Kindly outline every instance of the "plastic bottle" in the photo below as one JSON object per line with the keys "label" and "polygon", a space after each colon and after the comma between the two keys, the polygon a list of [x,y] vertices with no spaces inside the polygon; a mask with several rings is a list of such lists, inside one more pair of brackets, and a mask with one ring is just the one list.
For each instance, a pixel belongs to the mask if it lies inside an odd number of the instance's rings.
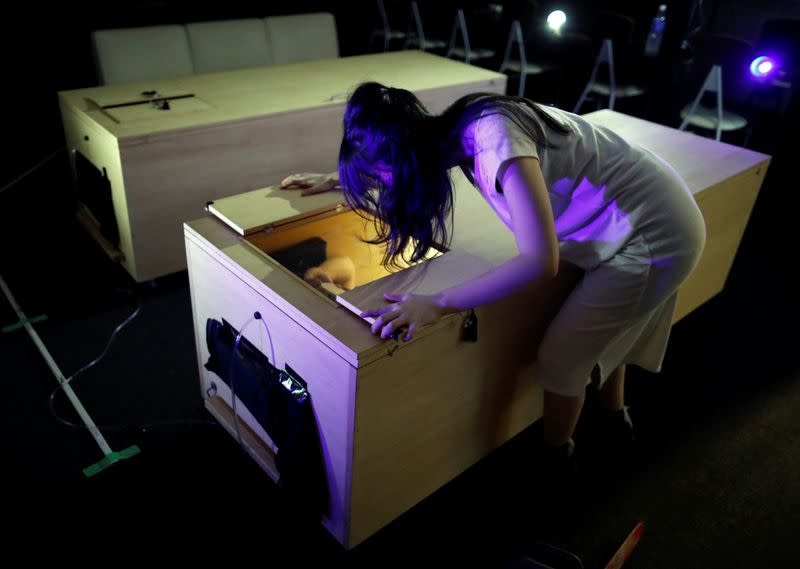
{"label": "plastic bottle", "polygon": [[652,20],[650,30],[648,34],[645,46],[645,55],[649,57],[654,57],[658,56],[667,22],[666,18],[667,4],[661,4],[655,16]]}

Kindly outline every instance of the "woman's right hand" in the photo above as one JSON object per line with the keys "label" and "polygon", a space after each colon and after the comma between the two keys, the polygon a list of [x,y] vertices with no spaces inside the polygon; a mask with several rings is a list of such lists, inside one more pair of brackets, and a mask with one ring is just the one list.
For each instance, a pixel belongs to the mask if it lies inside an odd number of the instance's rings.
{"label": "woman's right hand", "polygon": [[301,195],[304,196],[316,194],[334,190],[342,190],[339,182],[338,173],[334,172],[329,174],[311,173],[304,172],[291,175],[284,179],[279,186],[283,189],[302,189]]}

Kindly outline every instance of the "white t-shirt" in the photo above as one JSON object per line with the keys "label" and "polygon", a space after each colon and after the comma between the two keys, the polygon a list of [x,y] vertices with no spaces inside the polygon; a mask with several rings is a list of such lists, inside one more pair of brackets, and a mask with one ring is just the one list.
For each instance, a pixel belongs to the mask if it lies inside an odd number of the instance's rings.
{"label": "white t-shirt", "polygon": [[514,157],[534,157],[539,160],[551,201],[561,258],[587,270],[611,258],[638,232],[658,217],[659,200],[653,198],[661,187],[674,190],[676,185],[686,187],[672,170],[648,152],[627,142],[610,130],[590,123],[580,116],[551,107],[540,107],[557,121],[569,127],[571,134],[561,135],[551,129],[530,110],[529,114],[540,124],[551,148],[537,147],[526,133],[511,119],[500,113],[486,115],[476,121],[472,130],[475,151],[474,164],[475,180],[485,198],[508,227],[513,229],[505,197],[498,190],[497,171],[504,162]]}

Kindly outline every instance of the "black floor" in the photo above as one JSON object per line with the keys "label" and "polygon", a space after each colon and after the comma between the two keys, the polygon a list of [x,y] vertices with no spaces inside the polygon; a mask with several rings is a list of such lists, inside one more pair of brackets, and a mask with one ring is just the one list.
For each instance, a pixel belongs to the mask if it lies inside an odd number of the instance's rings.
{"label": "black floor", "polygon": [[[250,559],[268,566],[314,562],[362,566],[437,566],[505,567],[512,558],[532,553],[537,540],[553,544],[579,555],[586,568],[603,566],[638,520],[646,521],[646,531],[627,567],[656,568],[790,567],[800,562],[800,380],[797,288],[791,276],[798,257],[794,232],[797,198],[789,146],[779,146],[725,290],[674,327],[663,373],[656,375],[632,369],[627,395],[644,453],[631,467],[587,465],[574,512],[543,523],[527,498],[490,505],[488,490],[503,485],[531,442],[527,431],[349,553],[344,552],[321,527],[292,517],[292,498],[284,495],[203,409],[200,395],[186,273],[177,274],[137,287],[72,222],[56,189],[69,187],[61,159],[3,195],[1,273],[29,317],[48,316],[35,326],[60,369],[68,375],[100,354],[114,328],[136,308],[138,297],[142,312],[118,337],[100,364],[74,381],[74,389],[115,452],[137,445],[141,453],[89,478],[81,471],[103,457],[89,433],[56,420],[76,421],[62,393],[48,405],[56,380],[24,330],[0,334],[3,510],[10,547],[34,536],[36,545],[29,553],[66,559],[128,555],[161,549],[195,560],[225,553],[227,559]],[[0,301],[0,325],[14,323],[15,315],[6,301]],[[70,545],[56,547],[60,537],[70,537]]]}

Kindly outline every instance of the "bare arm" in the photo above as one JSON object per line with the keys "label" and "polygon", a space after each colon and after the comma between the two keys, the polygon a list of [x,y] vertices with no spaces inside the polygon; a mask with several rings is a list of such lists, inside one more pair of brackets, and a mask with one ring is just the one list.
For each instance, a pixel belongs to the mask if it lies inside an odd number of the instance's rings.
{"label": "bare arm", "polygon": [[307,172],[290,175],[282,181],[280,187],[283,189],[302,189],[301,195],[305,196],[329,191],[341,189],[338,173],[338,171],[326,174],[314,173]]}
{"label": "bare arm", "polygon": [[509,208],[519,254],[508,261],[476,278],[433,295],[402,295],[386,294],[385,299],[395,304],[364,312],[361,316],[377,316],[372,325],[373,332],[386,339],[396,330],[407,328],[405,340],[409,340],[418,327],[438,320],[442,315],[493,302],[510,294],[527,284],[551,279],[556,275],[559,262],[559,252],[554,219],[545,182],[537,158],[515,158],[504,163],[498,173]]}
{"label": "bare arm", "polygon": [[556,275],[559,259],[559,253],[554,220],[545,182],[537,158],[517,158],[505,162],[498,173],[511,216],[519,254],[501,265],[470,281],[442,291],[435,296],[437,304],[444,313],[462,310],[498,300],[535,281],[551,279]]}

